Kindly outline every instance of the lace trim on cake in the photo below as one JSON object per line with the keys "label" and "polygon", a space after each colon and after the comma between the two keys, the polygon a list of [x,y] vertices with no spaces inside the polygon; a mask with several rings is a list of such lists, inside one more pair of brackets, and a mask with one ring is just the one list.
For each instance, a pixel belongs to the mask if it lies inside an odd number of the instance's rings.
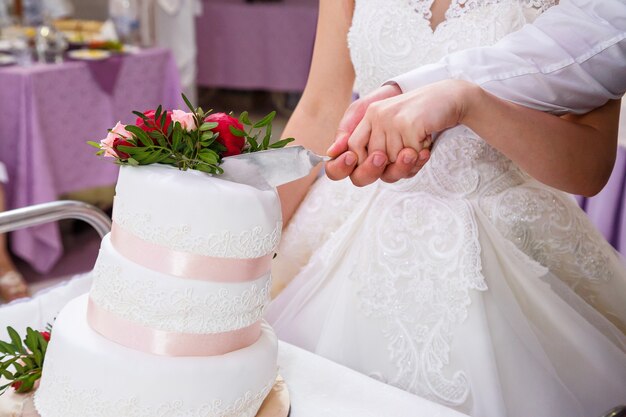
{"label": "lace trim on cake", "polygon": [[184,286],[184,280],[180,280],[181,288],[173,290],[159,285],[158,279],[128,279],[122,276],[122,268],[99,259],[93,271],[93,283],[90,293],[91,299],[101,307],[125,319],[156,329],[175,332],[199,334],[228,332],[249,326],[261,319],[269,301],[271,282],[269,277],[263,284],[259,281],[252,284],[244,291],[235,295],[230,292],[227,283],[217,291],[203,292]]}
{"label": "lace trim on cake", "polygon": [[219,233],[201,236],[193,235],[191,225],[185,224],[169,227],[160,227],[151,217],[149,213],[132,212],[123,203],[117,200],[113,214],[113,218],[115,222],[136,236],[146,241],[178,251],[206,256],[230,258],[257,258],[272,253],[278,245],[281,236],[282,222],[277,222],[273,230],[268,233],[264,233],[264,229],[259,226],[252,229],[237,233],[226,231]]}
{"label": "lace trim on cake", "polygon": [[[275,382],[275,378],[268,382],[257,392],[247,391],[233,402],[226,404],[220,399],[214,399],[198,407],[191,408],[181,400],[174,399],[156,404],[147,404],[137,395],[130,395],[124,398],[114,399],[106,398],[98,389],[86,389],[71,384],[70,379],[57,371],[56,366],[47,359],[41,387],[35,394],[34,400],[36,408],[41,415],[47,417],[200,417],[254,417]],[[88,375],[84,378],[96,378],[98,376]],[[137,391],[141,390],[142,386],[137,386]],[[205,395],[210,396],[210,392]]]}

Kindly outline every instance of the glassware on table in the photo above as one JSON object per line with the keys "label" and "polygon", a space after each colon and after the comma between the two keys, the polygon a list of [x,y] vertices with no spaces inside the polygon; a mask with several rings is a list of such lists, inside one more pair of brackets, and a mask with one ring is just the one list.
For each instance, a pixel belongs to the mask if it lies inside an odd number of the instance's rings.
{"label": "glassware on table", "polygon": [[63,56],[68,47],[68,43],[63,34],[52,26],[43,25],[37,28],[37,32],[35,38],[35,46],[38,61],[44,63],[59,63],[63,62]]}
{"label": "glassware on table", "polygon": [[109,15],[115,27],[119,40],[125,44],[138,45],[140,36],[139,9],[139,5],[137,0],[109,0]]}
{"label": "glassware on table", "polygon": [[16,63],[21,66],[28,66],[32,64],[32,49],[25,28],[18,25],[16,19],[12,16],[10,23],[2,28],[1,36],[2,52],[10,53],[15,59]]}

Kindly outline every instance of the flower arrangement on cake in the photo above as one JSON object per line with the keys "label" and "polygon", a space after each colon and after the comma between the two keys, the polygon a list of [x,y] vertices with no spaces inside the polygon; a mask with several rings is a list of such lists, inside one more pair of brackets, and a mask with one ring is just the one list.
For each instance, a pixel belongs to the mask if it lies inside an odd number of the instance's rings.
{"label": "flower arrangement on cake", "polygon": [[119,165],[147,165],[157,163],[171,165],[183,170],[193,169],[212,174],[220,174],[224,172],[220,166],[223,158],[240,154],[284,147],[295,139],[288,138],[275,142],[271,142],[273,120],[277,112],[272,112],[257,122],[250,121],[248,112],[242,112],[238,118],[226,113],[213,113],[192,105],[183,94],[183,98],[191,112],[180,110],[164,110],[161,105],[157,109],[143,112],[133,111],[137,117],[135,125],[124,125],[119,122],[108,133],[105,139],[98,142],[87,142],[98,149],[97,155],[114,158]]}
{"label": "flower arrangement on cake", "polygon": [[36,331],[29,327],[26,331],[26,336],[22,339],[16,330],[11,327],[7,327],[7,332],[11,341],[0,341],[0,374],[7,382],[0,386],[0,395],[4,394],[9,388],[13,388],[17,393],[26,393],[31,391],[35,387],[37,382],[41,377],[45,355],[51,334],[51,329],[49,325],[47,331]]}

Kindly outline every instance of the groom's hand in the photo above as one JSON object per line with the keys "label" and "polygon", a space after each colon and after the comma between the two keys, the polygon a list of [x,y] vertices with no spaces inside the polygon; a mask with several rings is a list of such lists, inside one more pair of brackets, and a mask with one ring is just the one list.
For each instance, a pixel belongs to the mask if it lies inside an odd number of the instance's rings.
{"label": "groom's hand", "polygon": [[429,150],[424,150],[418,152],[411,148],[402,149],[393,163],[389,163],[386,153],[379,151],[374,151],[365,159],[357,165],[358,156],[353,152],[348,150],[348,141],[354,131],[364,117],[369,107],[372,103],[400,95],[402,90],[396,85],[386,85],[355,101],[350,105],[340,122],[336,138],[327,152],[329,156],[335,158],[326,164],[326,175],[333,180],[340,180],[350,176],[352,182],[358,186],[364,186],[373,183],[379,178],[387,182],[395,182],[401,179],[414,176],[428,160]]}

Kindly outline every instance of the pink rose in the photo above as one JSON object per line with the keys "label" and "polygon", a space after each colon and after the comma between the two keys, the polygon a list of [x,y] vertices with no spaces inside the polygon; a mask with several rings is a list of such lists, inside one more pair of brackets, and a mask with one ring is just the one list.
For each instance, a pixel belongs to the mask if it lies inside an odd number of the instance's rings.
{"label": "pink rose", "polygon": [[171,117],[173,123],[179,122],[184,130],[189,131],[193,130],[197,128],[195,119],[193,113],[188,113],[181,110],[173,110]]}
{"label": "pink rose", "polygon": [[126,130],[126,126],[118,122],[115,126],[107,135],[105,139],[101,140],[100,144],[102,149],[105,150],[104,157],[119,157],[115,150],[115,147],[120,140],[129,138],[132,135]]}

